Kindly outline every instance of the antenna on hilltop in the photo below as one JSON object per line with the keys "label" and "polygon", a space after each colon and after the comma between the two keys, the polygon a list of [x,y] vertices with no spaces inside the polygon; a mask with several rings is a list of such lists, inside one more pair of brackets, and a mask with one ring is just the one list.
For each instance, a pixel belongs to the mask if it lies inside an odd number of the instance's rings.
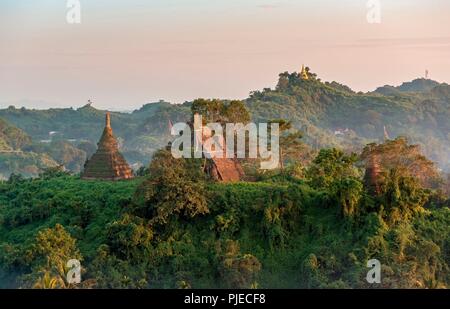
{"label": "antenna on hilltop", "polygon": [[94,103],[89,99],[88,100],[88,104],[86,105],[90,106]]}
{"label": "antenna on hilltop", "polygon": [[429,77],[429,71],[427,68],[425,71],[425,79],[428,79]]}

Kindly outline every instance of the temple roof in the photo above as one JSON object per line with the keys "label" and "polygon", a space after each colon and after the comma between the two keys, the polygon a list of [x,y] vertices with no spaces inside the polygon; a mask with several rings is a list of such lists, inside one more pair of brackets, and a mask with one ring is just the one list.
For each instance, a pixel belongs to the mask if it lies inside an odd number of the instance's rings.
{"label": "temple roof", "polygon": [[224,182],[236,182],[241,180],[244,175],[243,169],[237,160],[229,158],[213,158],[212,161],[214,166],[217,170],[217,180]]}

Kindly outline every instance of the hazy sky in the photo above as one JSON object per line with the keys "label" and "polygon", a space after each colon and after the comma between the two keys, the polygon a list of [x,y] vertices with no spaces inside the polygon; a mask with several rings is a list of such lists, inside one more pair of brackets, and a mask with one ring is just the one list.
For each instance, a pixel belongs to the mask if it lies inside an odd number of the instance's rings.
{"label": "hazy sky", "polygon": [[397,85],[404,81],[423,76],[426,68],[430,71],[430,77],[439,81],[450,82],[450,0],[381,0],[381,24],[367,23],[367,0],[147,0],[81,0],[81,24],[67,24],[66,19],[66,0],[0,0],[0,108],[11,104],[36,108],[82,106],[91,98],[97,108],[130,109],[161,99],[177,103],[200,97],[245,98],[250,91],[275,86],[279,72],[297,71],[304,62],[323,80],[336,80],[356,90],[368,91],[385,84]]}

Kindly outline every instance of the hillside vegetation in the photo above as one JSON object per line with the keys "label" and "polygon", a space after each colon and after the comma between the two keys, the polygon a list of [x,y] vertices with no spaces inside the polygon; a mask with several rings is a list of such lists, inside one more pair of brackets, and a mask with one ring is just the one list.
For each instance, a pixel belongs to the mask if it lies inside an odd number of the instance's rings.
{"label": "hillside vegetation", "polygon": [[[285,73],[280,74],[276,88],[252,92],[244,102],[247,107],[254,122],[259,122],[282,118],[291,122],[293,127],[302,131],[305,144],[315,151],[325,147],[337,147],[349,151],[360,151],[367,143],[384,141],[385,130],[391,139],[401,136],[407,137],[410,142],[420,145],[423,153],[446,172],[450,171],[450,86],[425,79],[419,79],[405,83],[398,87],[384,86],[371,93],[356,93],[346,86],[335,82],[323,82],[309,71],[309,80],[302,80],[297,73]],[[24,143],[20,136],[14,135],[5,143],[0,135],[0,148],[11,147],[11,139],[25,151],[46,155],[73,172],[80,172],[86,157],[90,156],[95,149],[103,128],[105,111],[99,110],[90,105],[75,109],[30,110],[23,108],[19,109],[12,107],[0,110],[0,119],[4,119],[24,132],[31,137],[33,143]],[[121,151],[129,163],[135,168],[148,165],[153,152],[165,146],[170,139],[169,123],[185,122],[190,119],[192,102],[176,105],[161,101],[156,103],[147,104],[131,113],[112,112],[112,124],[115,134],[119,139]],[[3,172],[6,178],[12,173],[24,173],[20,165],[9,164]],[[43,170],[36,165],[31,175],[36,176]]]}
{"label": "hillside vegetation", "polygon": [[[336,149],[322,150],[299,179],[291,168],[259,176],[259,181],[224,184],[211,182],[199,169],[201,162],[194,159],[175,159],[165,151],[158,151],[145,176],[127,182],[85,181],[57,170],[51,170],[34,179],[13,178],[0,184],[0,287],[71,288],[65,278],[67,260],[75,258],[82,261],[82,288],[355,288],[381,287],[388,288],[431,288],[448,287],[450,282],[449,255],[450,225],[449,200],[436,191],[423,188],[417,179],[398,166],[385,174],[379,195],[374,195],[363,181],[354,156],[348,156]],[[382,262],[382,284],[370,286],[365,279],[368,269],[365,264],[374,257]]]}
{"label": "hillside vegetation", "polygon": [[[146,105],[132,113],[112,113],[112,124],[122,151],[130,162],[142,165],[134,179],[127,181],[82,180],[78,174],[85,159],[95,151],[95,145],[104,123],[104,113],[89,105],[78,109],[55,109],[43,111],[10,108],[0,111],[0,116],[8,120],[0,122],[0,139],[3,151],[0,155],[0,169],[18,172],[0,179],[0,287],[26,288],[447,288],[450,283],[450,198],[450,179],[439,168],[449,168],[449,86],[424,80],[414,81],[398,87],[385,87],[373,93],[355,93],[343,84],[322,82],[310,71],[308,80],[301,79],[297,73],[281,73],[277,87],[252,93],[246,101],[233,101],[200,99],[180,105],[171,105],[165,102]],[[194,113],[200,113],[206,121],[242,123],[266,121],[279,124],[280,162],[274,170],[261,170],[258,159],[239,159],[247,175],[236,183],[218,183],[205,170],[209,159],[175,159],[165,146],[170,139],[168,122],[191,121]],[[380,260],[382,276],[380,285],[367,283],[367,262],[372,259]],[[82,262],[82,282],[77,285],[69,283],[67,262],[73,258]]]}
{"label": "hillside vegetation", "polygon": [[29,135],[22,130],[14,126],[0,118],[0,179],[6,179],[14,172],[22,175],[26,177],[30,177],[38,175],[42,171],[47,168],[53,167],[58,165],[51,156],[45,153],[38,153],[30,151],[24,151],[22,150],[31,145],[32,141]]}

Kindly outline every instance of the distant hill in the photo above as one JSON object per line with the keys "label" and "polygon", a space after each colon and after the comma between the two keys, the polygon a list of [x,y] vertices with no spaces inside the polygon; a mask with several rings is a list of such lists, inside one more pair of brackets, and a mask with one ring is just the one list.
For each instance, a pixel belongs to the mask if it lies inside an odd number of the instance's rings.
{"label": "distant hill", "polygon": [[0,117],[0,151],[7,151],[20,150],[24,146],[31,143],[31,138],[22,130],[12,125],[5,120]]}
{"label": "distant hill", "polygon": [[[281,73],[276,88],[253,92],[246,101],[255,121],[262,121],[273,118],[285,118],[291,120],[297,128],[302,129],[305,133],[305,140],[311,145],[316,148],[335,146],[351,150],[357,150],[362,145],[372,142],[379,142],[383,140],[385,127],[391,139],[400,136],[407,136],[411,142],[420,144],[425,153],[442,168],[450,170],[450,86],[446,84],[438,84],[429,91],[417,92],[408,92],[403,89],[413,89],[413,85],[422,84],[417,80],[412,82],[392,93],[356,93],[338,83],[324,83],[313,77],[308,80],[302,80],[297,73],[286,73]],[[433,86],[436,82],[431,81],[426,83]]]}
{"label": "distant hill", "polygon": [[[0,111],[0,116],[17,126],[21,132],[29,132],[28,143],[23,145],[25,151],[35,153],[46,154],[56,162],[75,172],[80,172],[86,159],[95,149],[104,127],[104,119],[106,111],[97,109],[89,104],[77,109],[68,108],[41,110],[30,110],[23,108],[18,109],[12,106]],[[166,102],[158,102],[144,105],[141,109],[128,113],[112,112],[112,125],[115,134],[118,138],[121,150],[132,165],[136,168],[143,164],[148,164],[154,151],[165,146],[170,139],[169,122],[187,121],[190,116],[190,105],[172,105]],[[11,142],[20,143],[21,137],[18,135],[5,142],[0,138],[0,146],[8,150]],[[17,172],[17,168],[10,171]]]}
{"label": "distant hill", "polygon": [[[401,135],[408,137],[411,142],[421,144],[424,153],[443,169],[450,170],[450,86],[426,79],[417,79],[397,87],[384,86],[371,93],[356,93],[348,87],[337,82],[323,82],[311,72],[309,80],[302,80],[297,73],[280,73],[277,87],[252,92],[245,102],[255,122],[265,121],[276,118],[284,118],[292,121],[295,127],[304,131],[304,141],[315,149],[326,147],[339,147],[349,150],[358,150],[368,143],[381,141],[384,137],[384,127],[392,139]],[[31,151],[62,157],[64,153],[81,156],[68,160],[54,160],[78,172],[84,156],[94,148],[103,130],[105,112],[89,105],[76,109],[69,108],[40,110],[19,109],[12,107],[0,110],[0,117],[27,133],[32,139]],[[190,118],[190,102],[178,105],[160,101],[147,104],[131,113],[113,112],[112,117],[113,130],[119,141],[121,151],[129,162],[135,167],[148,164],[154,151],[164,146],[172,139],[169,133],[169,122],[187,122]],[[51,140],[51,147],[64,147],[65,153],[57,149],[49,150]],[[54,144],[55,140],[64,140],[66,144]],[[68,144],[82,152],[70,148]]]}
{"label": "distant hill", "polygon": [[405,82],[401,85],[396,87],[387,85],[376,89],[375,92],[380,93],[384,95],[391,95],[395,94],[399,92],[416,92],[421,93],[430,92],[434,88],[441,84],[436,81],[428,79],[423,78],[419,78],[409,82]]}
{"label": "distant hill", "polygon": [[48,154],[31,152],[26,150],[32,143],[30,136],[20,129],[12,125],[3,119],[0,118],[0,179],[4,179],[9,177],[11,173],[21,174],[27,177],[34,176],[46,168],[53,167],[58,165]]}
{"label": "distant hill", "polygon": [[397,88],[401,91],[406,92],[428,92],[432,90],[432,89],[437,86],[441,84],[433,80],[421,78],[420,79],[416,79],[410,82],[405,82]]}

